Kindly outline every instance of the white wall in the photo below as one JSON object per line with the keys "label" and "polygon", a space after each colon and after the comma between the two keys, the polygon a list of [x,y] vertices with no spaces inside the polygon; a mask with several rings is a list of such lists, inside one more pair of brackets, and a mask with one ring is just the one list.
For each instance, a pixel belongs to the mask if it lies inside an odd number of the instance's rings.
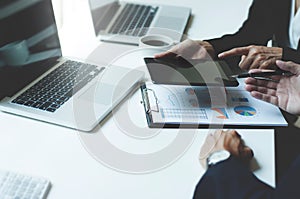
{"label": "white wall", "polygon": [[[188,34],[191,38],[200,39],[205,39],[214,37],[218,37],[226,33],[231,33],[236,31],[241,26],[242,22],[247,18],[248,10],[253,0],[171,0],[174,5],[184,6],[192,8],[192,14],[197,13],[197,16],[190,26],[190,30]],[[165,1],[157,0],[130,0],[136,2],[151,2],[155,3],[160,4]]]}

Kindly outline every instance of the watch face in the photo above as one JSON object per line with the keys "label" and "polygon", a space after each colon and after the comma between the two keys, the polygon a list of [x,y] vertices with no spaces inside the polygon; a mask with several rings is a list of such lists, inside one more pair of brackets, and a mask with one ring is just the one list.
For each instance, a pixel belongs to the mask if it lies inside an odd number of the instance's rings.
{"label": "watch face", "polygon": [[208,157],[207,162],[208,166],[214,165],[215,164],[221,161],[223,161],[229,158],[230,157],[230,153],[226,150],[220,150],[222,151],[217,151],[213,153]]}

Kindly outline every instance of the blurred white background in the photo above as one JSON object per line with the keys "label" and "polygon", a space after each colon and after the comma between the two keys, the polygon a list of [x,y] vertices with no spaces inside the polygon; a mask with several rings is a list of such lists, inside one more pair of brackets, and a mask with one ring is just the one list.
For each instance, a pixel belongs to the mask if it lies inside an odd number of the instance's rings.
{"label": "blurred white background", "polygon": [[[187,36],[192,39],[205,39],[217,37],[227,33],[232,33],[238,30],[244,20],[246,19],[252,0],[229,0],[225,1],[217,0],[173,0],[173,5],[191,7],[192,9],[192,15],[186,31]],[[58,26],[62,44],[64,56],[85,57],[100,43],[95,37],[92,25],[91,16],[90,16],[88,0],[52,0],[55,12],[57,24]],[[161,4],[161,0],[131,0],[131,2],[135,2]],[[195,16],[194,13],[198,13]]]}

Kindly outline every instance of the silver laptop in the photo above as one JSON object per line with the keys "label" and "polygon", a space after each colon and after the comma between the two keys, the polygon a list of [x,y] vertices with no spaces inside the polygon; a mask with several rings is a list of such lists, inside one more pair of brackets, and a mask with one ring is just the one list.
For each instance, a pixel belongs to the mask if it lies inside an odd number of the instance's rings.
{"label": "silver laptop", "polygon": [[171,37],[175,42],[179,42],[182,37],[192,9],[185,7],[180,7],[164,5],[149,5],[121,2],[114,0],[89,0],[92,18],[96,35],[101,41],[115,42],[127,44],[137,45],[140,37],[149,34],[160,34]]}
{"label": "silver laptop", "polygon": [[4,32],[0,39],[0,110],[10,113],[55,124],[85,131],[90,131],[111,112],[113,108],[117,105],[136,87],[143,78],[143,73],[139,71],[113,66],[107,67],[70,60],[63,58],[59,41],[52,8],[51,0],[23,0],[13,1],[5,1],[0,4],[0,29]]}

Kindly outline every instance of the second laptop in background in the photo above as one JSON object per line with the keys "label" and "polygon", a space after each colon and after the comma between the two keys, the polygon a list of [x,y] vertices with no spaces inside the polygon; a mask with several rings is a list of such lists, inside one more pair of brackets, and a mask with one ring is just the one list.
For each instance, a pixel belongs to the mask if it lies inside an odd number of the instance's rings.
{"label": "second laptop in background", "polygon": [[100,40],[104,41],[128,44],[134,45],[138,45],[140,37],[149,34],[161,34],[172,38],[175,42],[179,42],[181,39],[188,21],[191,12],[191,8],[162,5],[145,5],[121,2],[113,0],[89,0],[93,23],[96,36],[100,38]]}

